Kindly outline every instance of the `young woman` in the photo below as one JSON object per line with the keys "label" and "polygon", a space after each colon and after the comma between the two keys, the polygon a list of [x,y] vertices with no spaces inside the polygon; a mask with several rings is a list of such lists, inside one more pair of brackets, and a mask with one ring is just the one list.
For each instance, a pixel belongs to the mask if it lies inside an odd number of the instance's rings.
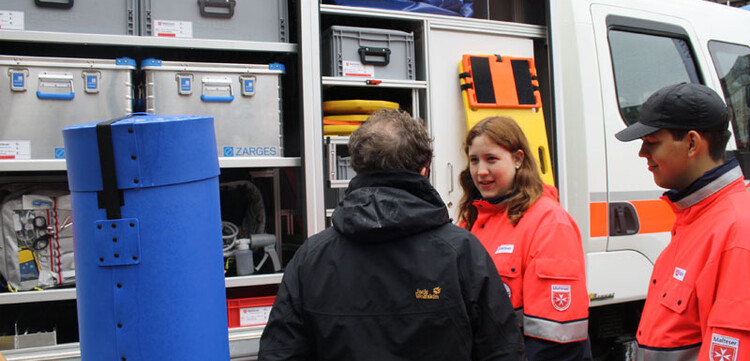
{"label": "young woman", "polygon": [[466,138],[465,149],[469,162],[460,175],[460,183],[464,191],[459,210],[460,224],[477,236],[493,259],[521,323],[529,360],[584,360],[584,351],[589,354],[587,341],[588,325],[588,296],[586,288],[584,259],[580,233],[573,219],[558,203],[556,188],[543,185],[525,135],[513,119],[501,117],[483,119],[471,129]]}

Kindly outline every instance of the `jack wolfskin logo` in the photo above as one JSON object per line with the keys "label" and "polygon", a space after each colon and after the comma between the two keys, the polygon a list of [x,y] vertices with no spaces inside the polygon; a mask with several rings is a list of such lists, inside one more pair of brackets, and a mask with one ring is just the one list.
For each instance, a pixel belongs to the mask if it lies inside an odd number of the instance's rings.
{"label": "jack wolfskin logo", "polygon": [[435,300],[439,299],[439,294],[441,293],[441,289],[440,287],[436,287],[432,290],[432,294],[430,294],[429,290],[425,289],[417,289],[415,293],[416,298],[418,299]]}
{"label": "jack wolfskin logo", "polygon": [[736,361],[737,352],[739,347],[739,339],[729,337],[713,333],[711,347],[709,356],[712,361]]}

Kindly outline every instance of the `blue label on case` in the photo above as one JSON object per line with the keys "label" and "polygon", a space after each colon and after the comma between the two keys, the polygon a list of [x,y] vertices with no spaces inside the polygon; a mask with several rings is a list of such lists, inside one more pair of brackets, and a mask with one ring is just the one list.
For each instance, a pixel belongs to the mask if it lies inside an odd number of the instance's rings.
{"label": "blue label on case", "polygon": [[253,93],[254,91],[254,80],[252,79],[245,79],[244,82],[244,92],[247,93]]}
{"label": "blue label on case", "polygon": [[87,75],[86,78],[86,88],[89,90],[97,90],[98,88],[98,77],[95,75]]}
{"label": "blue label on case", "polygon": [[191,79],[189,78],[183,78],[182,77],[180,86],[182,92],[190,92],[191,90]]}
{"label": "blue label on case", "polygon": [[64,148],[54,148],[54,158],[57,159],[65,159],[66,156]]}
{"label": "blue label on case", "polygon": [[223,156],[226,157],[232,157],[234,156],[233,147],[223,147]]}
{"label": "blue label on case", "polygon": [[12,87],[15,88],[23,88],[25,87],[24,82],[25,84],[25,75],[22,73],[14,73],[13,76],[12,83]]}

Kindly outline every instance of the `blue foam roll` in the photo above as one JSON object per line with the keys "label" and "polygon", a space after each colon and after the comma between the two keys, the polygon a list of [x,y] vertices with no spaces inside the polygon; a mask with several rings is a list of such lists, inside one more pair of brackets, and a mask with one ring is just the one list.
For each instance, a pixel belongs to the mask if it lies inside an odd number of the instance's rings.
{"label": "blue foam roll", "polygon": [[224,280],[218,176],[219,170],[212,117],[143,115],[119,120],[111,124],[110,132],[119,207],[114,214],[106,210],[105,185],[113,183],[102,181],[102,163],[106,172],[108,162],[100,163],[100,149],[96,122],[63,129],[69,185],[71,191],[75,247],[76,287],[81,356],[82,361],[107,360],[229,360],[228,329]]}

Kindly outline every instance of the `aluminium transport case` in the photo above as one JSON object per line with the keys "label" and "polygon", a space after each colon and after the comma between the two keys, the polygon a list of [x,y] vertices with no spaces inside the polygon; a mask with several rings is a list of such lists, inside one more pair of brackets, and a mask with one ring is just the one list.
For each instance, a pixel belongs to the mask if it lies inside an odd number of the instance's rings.
{"label": "aluminium transport case", "polygon": [[24,30],[121,35],[136,35],[138,20],[137,4],[138,0],[4,0],[0,2],[0,30]]}
{"label": "aluminium transport case", "polygon": [[63,159],[65,155],[61,131],[66,126],[104,119],[119,117],[132,112],[133,89],[132,84],[132,73],[136,66],[135,60],[127,58],[109,59],[55,58],[46,57],[0,56],[0,140],[0,159]]}
{"label": "aluminium transport case", "polygon": [[355,77],[402,80],[415,80],[415,54],[413,33],[396,30],[342,26],[331,26],[323,35],[323,68],[327,75],[332,76]]}
{"label": "aluminium transport case", "polygon": [[150,36],[255,41],[276,42],[288,42],[289,31],[287,1],[282,0],[140,0],[141,35]]}
{"label": "aluminium transport case", "polygon": [[280,75],[284,73],[284,66],[278,63],[266,64],[243,64],[164,61],[153,59],[143,60],[141,67],[145,76],[145,84],[146,112],[154,114],[197,114],[213,116],[218,154],[223,157],[283,157],[283,119],[281,113],[281,94]]}

